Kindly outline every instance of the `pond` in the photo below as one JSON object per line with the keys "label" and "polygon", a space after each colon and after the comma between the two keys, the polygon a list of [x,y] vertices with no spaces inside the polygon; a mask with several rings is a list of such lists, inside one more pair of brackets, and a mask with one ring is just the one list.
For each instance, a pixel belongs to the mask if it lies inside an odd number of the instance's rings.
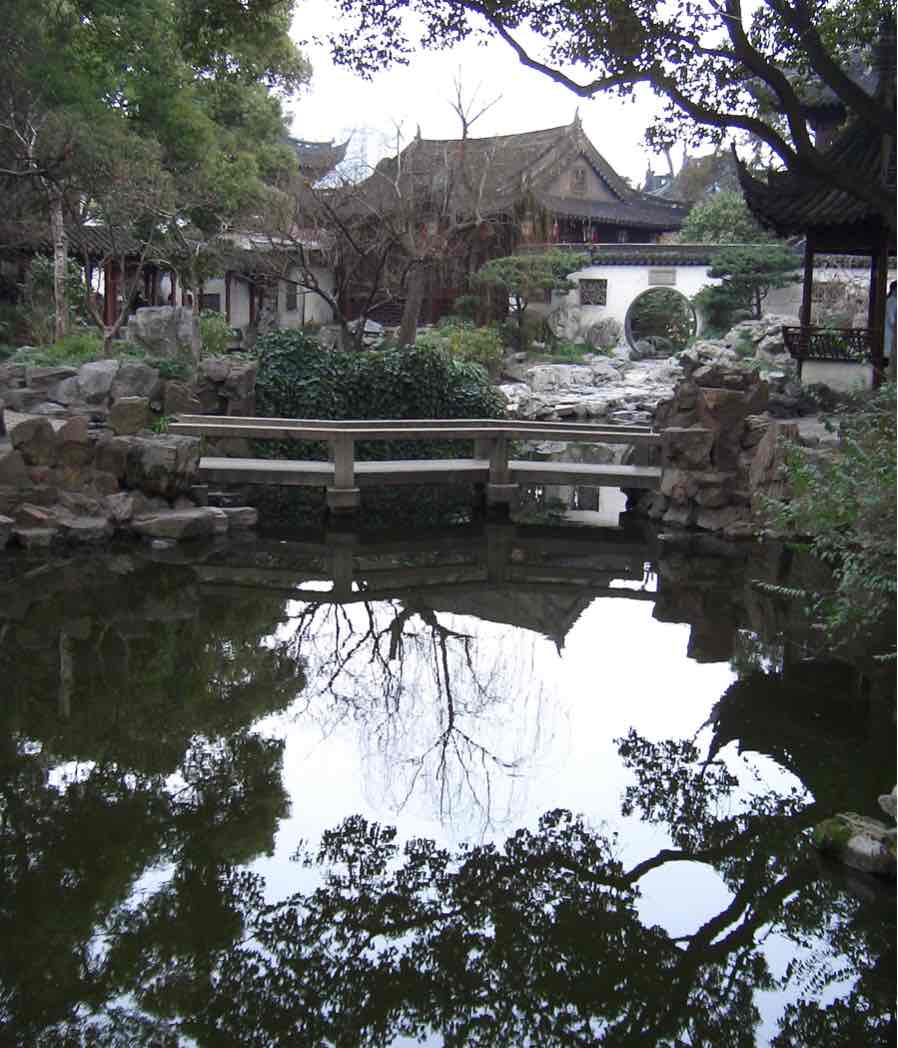
{"label": "pond", "polygon": [[817,566],[776,548],[672,541],[627,524],[611,529],[479,524],[399,535],[315,532],[158,552],[137,546],[41,561],[10,553],[0,560],[0,674],[4,683],[0,812],[0,1042],[15,1045],[891,1045],[895,1043],[895,886],[834,866],[812,849],[808,829],[837,810],[877,815],[876,798],[896,782],[892,680],[827,658],[793,606],[756,588],[754,579],[790,584],[812,576]]}

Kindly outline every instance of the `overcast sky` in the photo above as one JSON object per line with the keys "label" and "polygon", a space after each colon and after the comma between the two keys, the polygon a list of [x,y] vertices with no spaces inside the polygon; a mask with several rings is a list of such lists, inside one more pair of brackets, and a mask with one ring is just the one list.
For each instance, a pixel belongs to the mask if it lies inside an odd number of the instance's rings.
{"label": "overcast sky", "polygon": [[[618,172],[641,186],[650,156],[640,140],[654,107],[652,96],[646,92],[636,104],[604,97],[585,102],[542,75],[522,67],[507,46],[496,40],[483,47],[468,45],[451,51],[422,53],[408,67],[385,71],[369,82],[331,64],[327,47],[302,45],[314,68],[311,90],[289,107],[293,115],[293,134],[304,139],[341,141],[353,134],[350,154],[373,164],[383,155],[395,152],[395,123],[400,123],[405,142],[413,137],[419,125],[424,138],[453,138],[459,136],[459,122],[449,104],[454,95],[453,82],[460,72],[466,96],[477,90],[478,107],[501,95],[501,99],[477,123],[470,134],[477,136],[530,131],[570,123],[578,106],[584,129],[597,148]],[[298,7],[293,36],[300,42],[325,33],[335,23],[333,10],[327,0],[302,0]],[[651,159],[656,172],[666,170],[665,158],[657,156]]]}

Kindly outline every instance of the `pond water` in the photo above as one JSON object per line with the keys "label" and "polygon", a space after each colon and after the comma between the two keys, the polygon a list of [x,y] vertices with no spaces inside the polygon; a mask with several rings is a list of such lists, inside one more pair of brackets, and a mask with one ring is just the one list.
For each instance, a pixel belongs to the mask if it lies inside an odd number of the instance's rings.
{"label": "pond water", "polygon": [[613,529],[475,525],[396,536],[320,532],[155,552],[137,546],[41,562],[9,553],[0,560],[0,746],[0,1043],[16,1045],[874,1045],[895,1043],[895,900],[893,886],[832,866],[809,843],[809,827],[839,809],[877,815],[876,798],[896,782],[892,681],[827,658],[793,607],[758,590],[753,580],[796,584],[819,569],[776,548],[672,543],[626,525]]}

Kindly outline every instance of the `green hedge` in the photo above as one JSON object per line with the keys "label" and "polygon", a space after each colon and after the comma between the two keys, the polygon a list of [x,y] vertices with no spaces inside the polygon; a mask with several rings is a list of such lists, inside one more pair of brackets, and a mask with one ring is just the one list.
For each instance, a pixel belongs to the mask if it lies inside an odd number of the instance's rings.
{"label": "green hedge", "polygon": [[[256,386],[257,410],[260,416],[315,419],[414,419],[503,418],[504,404],[501,394],[491,386],[486,371],[478,364],[453,358],[447,351],[429,347],[354,352],[323,349],[314,338],[300,331],[280,331],[260,338],[257,345],[260,362]],[[438,458],[470,453],[470,446],[462,450],[459,444],[412,442],[361,442],[356,449],[358,459],[415,458]],[[323,443],[259,442],[259,452],[274,457],[326,459],[327,448]]]}

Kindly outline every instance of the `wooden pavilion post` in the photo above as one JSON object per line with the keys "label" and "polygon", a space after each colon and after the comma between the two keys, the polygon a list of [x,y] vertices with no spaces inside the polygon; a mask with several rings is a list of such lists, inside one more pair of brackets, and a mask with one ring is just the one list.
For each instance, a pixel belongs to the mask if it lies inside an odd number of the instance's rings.
{"label": "wooden pavilion post", "polygon": [[812,300],[813,276],[815,249],[813,240],[810,233],[806,237],[804,261],[802,296],[799,319],[802,328],[810,327],[812,320]]}
{"label": "wooden pavilion post", "polygon": [[888,244],[885,237],[881,237],[871,256],[868,314],[868,326],[871,350],[871,359],[873,366],[873,380],[874,388],[878,388],[884,378],[884,341],[886,289],[888,268]]}

